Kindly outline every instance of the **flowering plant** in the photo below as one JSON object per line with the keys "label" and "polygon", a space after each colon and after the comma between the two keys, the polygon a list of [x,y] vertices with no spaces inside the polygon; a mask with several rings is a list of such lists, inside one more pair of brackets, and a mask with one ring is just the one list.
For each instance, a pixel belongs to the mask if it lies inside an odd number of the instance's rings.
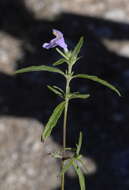
{"label": "flowering plant", "polygon": [[[43,48],[49,49],[57,46],[61,47],[63,50],[62,52],[60,49],[56,48],[57,52],[63,57],[57,61],[53,64],[54,67],[50,66],[43,65],[39,66],[32,66],[21,69],[20,69],[15,72],[16,74],[21,73],[33,71],[43,71],[54,72],[59,74],[66,79],[66,84],[65,91],[62,89],[56,86],[48,86],[49,90],[50,90],[54,93],[62,98],[64,100],[58,105],[57,105],[44,128],[42,133],[41,136],[41,141],[45,141],[51,134],[53,129],[56,125],[63,112],[64,112],[63,131],[63,144],[62,151],[50,154],[56,158],[61,159],[62,163],[62,166],[60,174],[61,176],[61,190],[64,190],[64,178],[65,174],[68,170],[70,167],[74,167],[76,174],[78,175],[80,187],[81,190],[85,190],[86,189],[85,184],[85,178],[82,170],[80,166],[80,163],[83,167],[84,165],[80,152],[82,144],[82,140],[83,136],[82,132],[80,132],[78,143],[77,143],[75,148],[71,148],[67,147],[66,142],[67,117],[69,102],[72,99],[78,98],[85,99],[89,98],[91,96],[88,94],[82,94],[78,92],[71,92],[70,85],[70,84],[73,79],[80,78],[91,80],[95,82],[97,82],[109,88],[115,92],[120,96],[121,96],[120,92],[112,85],[106,81],[96,76],[85,74],[74,74],[73,69],[74,64],[79,60],[78,56],[80,51],[83,44],[83,37],[81,37],[79,41],[73,50],[68,50],[67,44],[65,42],[63,35],[59,30],[53,29],[53,34],[57,37],[53,39],[48,43],[43,43]],[[54,66],[62,65],[60,64],[67,64],[67,68],[65,72]],[[73,155],[71,156],[67,156],[66,153],[67,150],[73,151]]]}

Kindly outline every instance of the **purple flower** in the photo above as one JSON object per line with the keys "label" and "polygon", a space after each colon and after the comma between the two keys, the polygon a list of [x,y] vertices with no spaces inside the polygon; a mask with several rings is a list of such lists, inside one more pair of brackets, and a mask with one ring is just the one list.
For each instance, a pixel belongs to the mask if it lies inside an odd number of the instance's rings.
{"label": "purple flower", "polygon": [[48,49],[53,48],[57,46],[59,46],[64,49],[65,52],[69,51],[68,50],[67,45],[64,40],[64,38],[62,32],[58,31],[60,30],[53,29],[52,32],[53,30],[53,34],[57,37],[53,39],[48,43],[45,43],[41,46],[44,48]]}

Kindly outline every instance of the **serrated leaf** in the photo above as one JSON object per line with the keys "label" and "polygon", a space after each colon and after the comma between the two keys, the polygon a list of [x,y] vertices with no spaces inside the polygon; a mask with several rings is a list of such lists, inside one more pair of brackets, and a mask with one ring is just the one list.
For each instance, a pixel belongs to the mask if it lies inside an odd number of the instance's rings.
{"label": "serrated leaf", "polygon": [[65,101],[64,101],[60,103],[54,110],[47,123],[42,133],[41,137],[41,141],[47,140],[45,139],[50,136],[51,133],[53,128],[56,126],[57,122],[61,115],[64,109],[65,105]]}
{"label": "serrated leaf", "polygon": [[82,171],[81,170],[78,165],[74,162],[73,161],[73,165],[76,172],[78,176],[79,180],[79,182],[81,190],[85,190],[85,178]]}
{"label": "serrated leaf", "polygon": [[79,138],[77,146],[76,155],[79,155],[81,149],[82,143],[82,138],[83,136],[81,131],[79,137]]}
{"label": "serrated leaf", "polygon": [[114,91],[120,96],[122,95],[120,93],[117,89],[117,88],[113,86],[113,85],[106,81],[96,76],[84,74],[80,74],[76,75],[72,78],[82,78],[91,80],[101,84],[109,88]]}
{"label": "serrated leaf", "polygon": [[50,90],[56,94],[62,97],[63,97],[62,93],[58,90],[57,90],[53,87],[49,85],[47,86],[49,90]]}
{"label": "serrated leaf", "polygon": [[13,74],[18,74],[27,72],[38,71],[45,71],[57,73],[64,75],[64,74],[60,69],[49,66],[43,65],[39,66],[32,66],[24,68],[18,70]]}
{"label": "serrated leaf", "polygon": [[82,36],[79,41],[75,47],[72,53],[72,57],[76,57],[76,59],[78,55],[83,44],[84,40],[84,38]]}
{"label": "serrated leaf", "polygon": [[53,63],[54,66],[60,65],[64,63],[65,62],[66,62],[64,58],[61,59]]}
{"label": "serrated leaf", "polygon": [[70,94],[69,95],[70,99],[80,98],[81,99],[86,99],[90,97],[90,95],[88,94],[82,94],[76,93],[72,93]]}
{"label": "serrated leaf", "polygon": [[68,170],[73,164],[74,159],[73,158],[71,159],[68,161],[68,159],[66,165],[65,163],[61,171],[61,175],[66,174],[64,173],[68,171]]}

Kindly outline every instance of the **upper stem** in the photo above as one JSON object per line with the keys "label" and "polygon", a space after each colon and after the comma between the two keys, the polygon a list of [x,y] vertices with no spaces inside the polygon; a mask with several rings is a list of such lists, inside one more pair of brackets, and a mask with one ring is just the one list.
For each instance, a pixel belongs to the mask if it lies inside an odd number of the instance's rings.
{"label": "upper stem", "polygon": [[72,71],[72,67],[69,63],[68,68],[68,72],[66,78],[66,84],[65,99],[65,105],[64,116],[63,131],[63,152],[65,152],[66,144],[66,134],[67,120],[68,105],[69,103],[69,96],[68,96],[70,92],[70,87],[71,75]]}

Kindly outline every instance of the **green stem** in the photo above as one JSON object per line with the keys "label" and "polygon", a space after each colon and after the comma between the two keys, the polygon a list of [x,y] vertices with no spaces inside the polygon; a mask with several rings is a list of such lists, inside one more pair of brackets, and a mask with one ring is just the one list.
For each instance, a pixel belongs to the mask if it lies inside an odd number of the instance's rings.
{"label": "green stem", "polygon": [[[64,174],[62,174],[61,179],[61,190],[64,190],[64,176],[65,178]],[[62,163],[62,169],[64,165],[64,164],[63,160]]]}
{"label": "green stem", "polygon": [[[70,83],[71,77],[70,77],[72,69],[72,68],[69,64],[68,66],[68,72],[66,80],[66,85],[65,100],[65,106],[64,115],[63,130],[63,156],[65,155],[66,141],[66,135],[67,129],[66,131],[67,127],[67,115],[68,109],[69,99],[68,95],[70,92]],[[61,179],[61,190],[64,190],[64,178],[65,178],[64,174],[62,174]],[[64,161],[62,158],[62,167],[61,165],[62,169],[64,165]]]}
{"label": "green stem", "polygon": [[[67,120],[67,116],[68,104],[68,100],[66,100],[65,108],[64,115],[63,131],[63,157],[65,155],[66,141],[66,130],[67,124],[66,126]],[[61,190],[64,190],[64,174],[62,174],[61,181]],[[64,165],[64,160],[62,160],[62,169]]]}
{"label": "green stem", "polygon": [[66,130],[67,124],[66,126],[67,122],[67,117],[68,105],[69,101],[66,97],[66,101],[65,99],[66,103],[65,104],[64,117],[63,130],[63,151],[65,151],[66,145]]}

